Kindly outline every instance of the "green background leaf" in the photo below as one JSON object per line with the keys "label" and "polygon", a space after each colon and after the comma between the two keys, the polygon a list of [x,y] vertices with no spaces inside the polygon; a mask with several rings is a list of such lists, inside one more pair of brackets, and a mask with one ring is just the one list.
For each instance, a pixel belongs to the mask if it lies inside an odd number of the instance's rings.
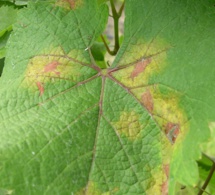
{"label": "green background leaf", "polygon": [[0,37],[0,59],[4,58],[6,54],[6,44],[10,35],[10,32],[6,32],[3,36]]}
{"label": "green background leaf", "polygon": [[0,37],[7,31],[13,30],[12,29],[12,25],[15,23],[17,15],[17,9],[16,9],[12,6],[1,6],[0,9]]}
{"label": "green background leaf", "polygon": [[[200,178],[201,183],[198,185],[201,189],[201,185],[202,187],[204,183],[208,176],[213,164],[211,160],[205,156],[203,155],[201,160],[198,161],[199,172]],[[214,194],[215,192],[215,185],[214,187],[215,180],[215,176],[214,173],[205,191],[209,193],[210,194]]]}
{"label": "green background leaf", "polygon": [[0,59],[0,76],[1,76],[4,65],[4,59]]}

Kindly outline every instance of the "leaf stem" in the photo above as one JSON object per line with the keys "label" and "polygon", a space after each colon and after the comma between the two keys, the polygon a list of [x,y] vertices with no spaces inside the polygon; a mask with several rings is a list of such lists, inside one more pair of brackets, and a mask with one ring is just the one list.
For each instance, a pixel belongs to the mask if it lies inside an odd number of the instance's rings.
{"label": "leaf stem", "polygon": [[101,35],[101,38],[103,42],[108,53],[111,54],[112,52],[109,47],[103,35]]}
{"label": "leaf stem", "polygon": [[[215,161],[210,158],[212,160],[213,164],[209,173],[206,180],[205,181],[203,185],[198,194],[198,195],[202,195],[210,181],[212,177],[215,170]],[[204,154],[207,158],[208,156]]]}
{"label": "leaf stem", "polygon": [[114,39],[115,43],[114,45],[114,49],[115,50],[111,51],[106,42],[103,36],[101,34],[101,37],[103,41],[108,53],[113,56],[116,55],[120,47],[119,40],[119,18],[121,17],[124,7],[125,3],[124,1],[119,10],[119,12],[117,12],[114,2],[114,0],[110,0],[110,2],[112,13],[112,17],[114,21]]}
{"label": "leaf stem", "polygon": [[114,0],[110,0],[110,3],[113,16],[117,16],[118,18],[118,14],[115,7]]}
{"label": "leaf stem", "polygon": [[125,3],[126,2],[123,2],[120,8],[118,14],[120,18],[124,9]]}

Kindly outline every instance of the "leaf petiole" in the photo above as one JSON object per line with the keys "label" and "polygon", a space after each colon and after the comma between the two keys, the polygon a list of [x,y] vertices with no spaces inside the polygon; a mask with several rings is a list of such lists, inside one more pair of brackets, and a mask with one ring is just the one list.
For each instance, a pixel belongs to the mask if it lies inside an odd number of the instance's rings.
{"label": "leaf petiole", "polygon": [[121,16],[124,8],[125,2],[123,2],[118,12],[117,11],[113,0],[110,0],[110,2],[112,13],[112,17],[114,21],[114,38],[115,40],[114,49],[115,50],[111,51],[106,42],[103,36],[101,35],[102,40],[106,48],[108,53],[113,56],[116,55],[120,47],[119,42],[119,19]]}

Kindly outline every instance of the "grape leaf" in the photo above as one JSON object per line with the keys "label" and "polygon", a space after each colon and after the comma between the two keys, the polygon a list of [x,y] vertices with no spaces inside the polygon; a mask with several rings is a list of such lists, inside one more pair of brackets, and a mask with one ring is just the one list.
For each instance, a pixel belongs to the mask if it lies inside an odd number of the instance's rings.
{"label": "grape leaf", "polygon": [[5,56],[6,50],[5,46],[6,48],[6,44],[10,35],[11,32],[8,32],[4,33],[5,34],[1,37],[0,38],[0,59],[4,58]]}
{"label": "grape leaf", "polygon": [[0,190],[17,194],[83,194],[87,195],[126,194],[168,194],[174,194],[175,184],[179,182],[185,185],[195,185],[198,180],[197,166],[195,160],[200,158],[199,144],[209,138],[209,131],[207,122],[214,119],[215,113],[212,107],[214,100],[213,68],[215,43],[211,41],[214,36],[214,8],[210,1],[188,2],[175,2],[168,0],[155,2],[150,1],[126,0],[126,11],[125,34],[122,46],[112,66],[107,69],[101,69],[96,65],[91,53],[91,47],[103,30],[107,21],[108,7],[93,0],[79,0],[75,1],[59,0],[52,3],[44,2],[30,3],[28,8],[20,12],[17,23],[14,27],[14,31],[9,41],[6,62],[0,84],[0,122],[1,135],[0,140]]}
{"label": "grape leaf", "polygon": [[0,77],[1,75],[3,70],[4,64],[4,58],[3,58],[1,59],[0,60]]}
{"label": "grape leaf", "polygon": [[1,6],[0,9],[0,37],[7,31],[8,31],[12,30],[12,26],[14,22],[15,23],[17,15],[17,9],[12,6]]}
{"label": "grape leaf", "polygon": [[[32,1],[30,0],[1,0],[1,4],[11,5],[12,3],[14,6],[21,7],[26,6],[27,5],[29,1]],[[41,1],[55,1],[53,0],[38,0]]]}
{"label": "grape leaf", "polygon": [[209,126],[211,133],[211,138],[206,142],[201,145],[202,151],[203,152],[209,156],[215,161],[215,149],[214,151],[215,145],[215,122],[211,122],[209,125]]}
{"label": "grape leaf", "polygon": [[[125,85],[130,87],[131,92],[141,101],[152,114],[155,120],[168,138],[177,137],[177,141],[169,155],[170,172],[169,179],[169,193],[174,195],[174,190],[175,182],[177,181],[184,185],[190,185],[194,186],[197,182],[198,178],[197,166],[195,160],[200,158],[199,143],[207,140],[209,134],[208,121],[214,121],[214,110],[210,105],[214,105],[214,99],[212,94],[214,93],[214,86],[213,82],[214,76],[211,64],[214,64],[214,55],[211,49],[215,47],[213,31],[214,25],[213,21],[215,14],[214,7],[212,1],[198,1],[198,5],[193,1],[185,2],[175,2],[166,0],[154,3],[153,1],[127,1],[126,8],[125,39],[120,51],[114,63],[114,66],[127,67],[128,74],[124,68],[122,72],[116,73],[117,79]],[[130,78],[126,77],[130,72]],[[135,68],[132,67],[133,60]],[[169,134],[171,128],[173,133]]]}
{"label": "grape leaf", "polygon": [[[201,160],[198,161],[199,173],[201,181],[201,185],[198,185],[201,189],[201,186],[203,186],[204,183],[208,176],[210,172],[214,162],[210,159],[207,157],[203,155]],[[207,188],[204,190],[210,194],[214,194],[215,192],[215,185],[214,187],[215,179],[215,175],[213,174],[208,185],[207,184]]]}
{"label": "grape leaf", "polygon": [[[201,160],[199,162],[198,160],[200,178],[201,178],[203,182],[202,183],[205,181],[208,176],[210,171],[212,168],[213,164],[215,161],[215,150],[214,152],[215,144],[215,123],[213,122],[212,121],[209,125],[209,127],[211,131],[211,138],[206,142],[201,145],[201,150],[207,155],[203,155]],[[213,175],[210,181],[208,187],[207,185],[206,191],[210,193],[210,194],[214,194],[215,192],[215,185],[214,187],[215,179],[215,175],[213,172]]]}

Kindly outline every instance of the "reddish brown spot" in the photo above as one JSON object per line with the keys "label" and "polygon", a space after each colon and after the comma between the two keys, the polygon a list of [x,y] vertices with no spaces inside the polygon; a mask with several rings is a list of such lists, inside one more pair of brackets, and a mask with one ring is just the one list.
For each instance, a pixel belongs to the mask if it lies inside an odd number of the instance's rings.
{"label": "reddish brown spot", "polygon": [[175,124],[170,122],[168,123],[167,124],[165,128],[165,132],[168,138],[171,142],[172,143],[174,144],[176,140],[178,135],[180,132],[180,128],[179,124]]}
{"label": "reddish brown spot", "polygon": [[163,168],[164,171],[166,176],[166,179],[163,183],[161,187],[161,189],[162,195],[168,195],[168,185],[169,171],[169,165],[167,164],[168,165],[164,165]]}
{"label": "reddish brown spot", "polygon": [[151,63],[151,59],[149,58],[143,61],[142,60],[137,63],[133,71],[130,76],[132,79],[133,79],[138,76],[138,75],[144,71],[147,66],[147,65]]}
{"label": "reddish brown spot", "polygon": [[40,92],[40,96],[42,96],[44,92],[44,88],[42,83],[40,82],[38,82],[36,83],[38,88]]}
{"label": "reddish brown spot", "polygon": [[54,61],[48,64],[44,67],[44,72],[53,72],[57,75],[60,75],[60,72],[57,72],[56,69],[59,64],[60,66],[60,63],[56,61]]}
{"label": "reddish brown spot", "polygon": [[146,91],[146,92],[142,94],[141,99],[146,109],[151,113],[152,113],[154,105],[153,102],[153,98],[149,90]]}
{"label": "reddish brown spot", "polygon": [[75,0],[63,0],[66,2],[70,4],[70,8],[73,9],[75,8],[75,4],[76,4]]}

